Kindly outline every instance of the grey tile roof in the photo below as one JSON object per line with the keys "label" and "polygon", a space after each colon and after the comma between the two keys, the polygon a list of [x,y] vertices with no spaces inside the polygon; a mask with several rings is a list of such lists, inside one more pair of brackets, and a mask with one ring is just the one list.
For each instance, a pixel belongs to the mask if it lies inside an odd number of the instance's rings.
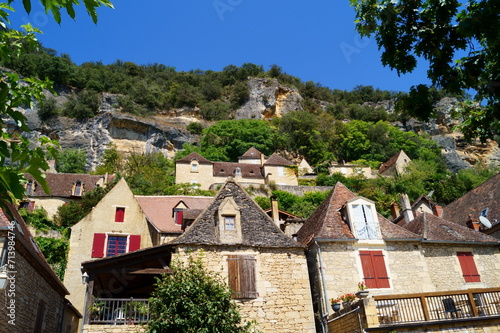
{"label": "grey tile roof", "polygon": [[241,222],[242,238],[240,245],[256,247],[295,248],[303,246],[287,236],[274,224],[272,220],[253,199],[251,199],[242,187],[241,187],[232,180],[228,180],[217,194],[215,199],[183,234],[168,244],[227,245],[221,242],[217,234],[218,230],[216,224],[217,212],[223,200],[228,197],[232,197],[239,209]]}

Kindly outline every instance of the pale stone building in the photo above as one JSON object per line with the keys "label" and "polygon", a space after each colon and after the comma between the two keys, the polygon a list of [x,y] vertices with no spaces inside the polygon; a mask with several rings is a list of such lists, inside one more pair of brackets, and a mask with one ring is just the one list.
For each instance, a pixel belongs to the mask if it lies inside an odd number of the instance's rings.
{"label": "pale stone building", "polygon": [[76,333],[81,315],[66,298],[69,293],[49,265],[37,246],[22,218],[15,207],[8,205],[8,207],[0,210],[0,292],[2,296],[0,300],[0,333],[25,332],[49,332]]}
{"label": "pale stone building", "polygon": [[375,174],[373,176],[371,167],[367,166],[363,166],[355,164],[349,164],[344,163],[340,164],[333,164],[329,166],[329,174],[331,175],[335,173],[340,173],[344,176],[347,177],[359,176],[361,175],[368,179],[375,178]]}
{"label": "pale stone building", "polygon": [[[487,288],[496,288],[500,286],[500,254],[498,248],[499,242],[494,238],[445,220],[424,210],[415,217],[395,224],[378,214],[372,201],[355,195],[341,183],[338,183],[327,198],[307,220],[298,233],[298,241],[308,247],[308,262],[311,275],[311,285],[317,318],[318,332],[327,327],[327,318],[332,315],[328,300],[356,291],[358,282],[365,282],[371,296],[389,301],[377,303],[378,322],[374,326],[382,326],[389,332],[389,323],[405,322],[403,304],[398,301],[406,294],[433,296],[434,303],[427,306],[428,316],[419,318],[421,327],[426,327],[427,321],[438,320],[449,313],[443,304],[450,299],[459,304],[461,291],[474,289],[480,297],[475,295],[477,310],[486,305],[484,293],[493,291]],[[488,303],[488,316],[496,310],[493,300]],[[386,305],[391,303],[391,315],[383,312]],[[473,306],[469,305],[467,309],[471,316]],[[354,332],[358,326],[344,332]],[[399,295],[397,299],[390,298]]]}
{"label": "pale stone building", "polygon": [[232,180],[228,180],[218,193],[215,199],[184,233],[169,244],[176,248],[175,255],[185,259],[188,252],[192,255],[202,254],[203,261],[208,268],[227,276],[229,285],[234,292],[233,297],[241,307],[240,311],[244,321],[255,320],[263,332],[315,332],[310,288],[304,247],[287,236],[274,224],[272,219],[251,199],[241,187]]}
{"label": "pale stone building", "polygon": [[380,175],[390,177],[395,175],[404,173],[405,169],[411,160],[403,150],[397,153],[386,162],[379,167],[378,172]]}
{"label": "pale stone building", "polygon": [[20,207],[27,208],[31,210],[35,208],[45,208],[48,218],[52,218],[57,212],[58,207],[66,203],[74,201],[79,202],[85,193],[93,191],[96,187],[105,187],[115,179],[115,175],[99,175],[81,174],[59,173],[47,173],[44,175],[51,194],[47,194],[42,187],[31,175],[25,174],[27,181],[25,185],[26,198],[20,203]]}
{"label": "pale stone building", "polygon": [[227,162],[212,162],[197,153],[192,153],[181,159],[176,162],[176,184],[184,183],[188,183],[201,189],[207,190],[223,184],[228,177],[232,177],[240,184],[252,185],[271,184],[297,186],[298,182],[296,171],[296,166],[291,162],[276,154],[267,157],[256,149],[251,147],[246,153],[239,157],[239,163]]}

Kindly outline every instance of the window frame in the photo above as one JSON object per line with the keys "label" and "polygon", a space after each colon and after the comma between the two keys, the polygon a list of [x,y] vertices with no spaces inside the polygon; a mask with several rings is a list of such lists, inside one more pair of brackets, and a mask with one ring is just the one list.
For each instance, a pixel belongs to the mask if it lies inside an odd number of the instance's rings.
{"label": "window frame", "polygon": [[[109,257],[114,256],[121,254],[127,253],[128,251],[128,236],[120,235],[107,235],[106,244],[106,249],[105,257]],[[115,251],[114,249],[114,253],[110,254],[110,246],[111,246],[114,245]],[[123,251],[120,251],[120,246],[124,246],[124,247]],[[119,242],[124,242],[124,244],[120,244]]]}

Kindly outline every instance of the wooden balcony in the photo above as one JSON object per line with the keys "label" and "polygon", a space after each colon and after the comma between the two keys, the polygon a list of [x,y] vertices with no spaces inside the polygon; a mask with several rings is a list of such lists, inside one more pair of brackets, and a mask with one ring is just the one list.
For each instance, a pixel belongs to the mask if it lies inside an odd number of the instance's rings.
{"label": "wooden balcony", "polygon": [[491,288],[487,289],[474,289],[455,291],[414,294],[393,295],[381,296],[374,296],[375,304],[379,323],[381,326],[399,324],[438,321],[456,321],[467,320],[478,317],[485,317],[500,316],[500,288]]}
{"label": "wooden balcony", "polygon": [[89,324],[94,325],[139,325],[146,324],[149,319],[149,301],[146,299],[124,298],[95,298],[92,304],[89,308]]}

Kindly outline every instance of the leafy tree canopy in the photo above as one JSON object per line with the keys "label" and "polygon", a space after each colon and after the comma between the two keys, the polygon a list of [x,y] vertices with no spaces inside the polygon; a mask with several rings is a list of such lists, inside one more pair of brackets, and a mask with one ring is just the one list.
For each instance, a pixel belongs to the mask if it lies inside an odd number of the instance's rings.
{"label": "leafy tree canopy", "polygon": [[[379,47],[383,50],[381,60],[383,64],[403,74],[411,72],[416,68],[418,58],[422,58],[429,62],[428,76],[433,85],[440,87],[451,94],[458,94],[466,90],[474,90],[476,103],[466,104],[458,110],[464,121],[460,127],[467,138],[479,137],[483,141],[500,132],[500,67],[499,63],[500,45],[500,21],[497,16],[500,11],[500,4],[495,0],[445,1],[422,0],[408,1],[374,0],[351,0],[351,5],[356,9],[357,23],[356,28],[361,36],[375,36]],[[414,113],[424,120],[431,116],[429,105],[428,87],[421,85],[410,90],[409,99],[423,102],[414,104],[407,103],[410,107],[414,106]],[[478,103],[485,107],[477,107]]]}
{"label": "leafy tree canopy", "polygon": [[87,156],[85,150],[77,149],[65,149],[59,154],[57,159],[56,168],[57,172],[64,173],[86,173],[86,164]]}

